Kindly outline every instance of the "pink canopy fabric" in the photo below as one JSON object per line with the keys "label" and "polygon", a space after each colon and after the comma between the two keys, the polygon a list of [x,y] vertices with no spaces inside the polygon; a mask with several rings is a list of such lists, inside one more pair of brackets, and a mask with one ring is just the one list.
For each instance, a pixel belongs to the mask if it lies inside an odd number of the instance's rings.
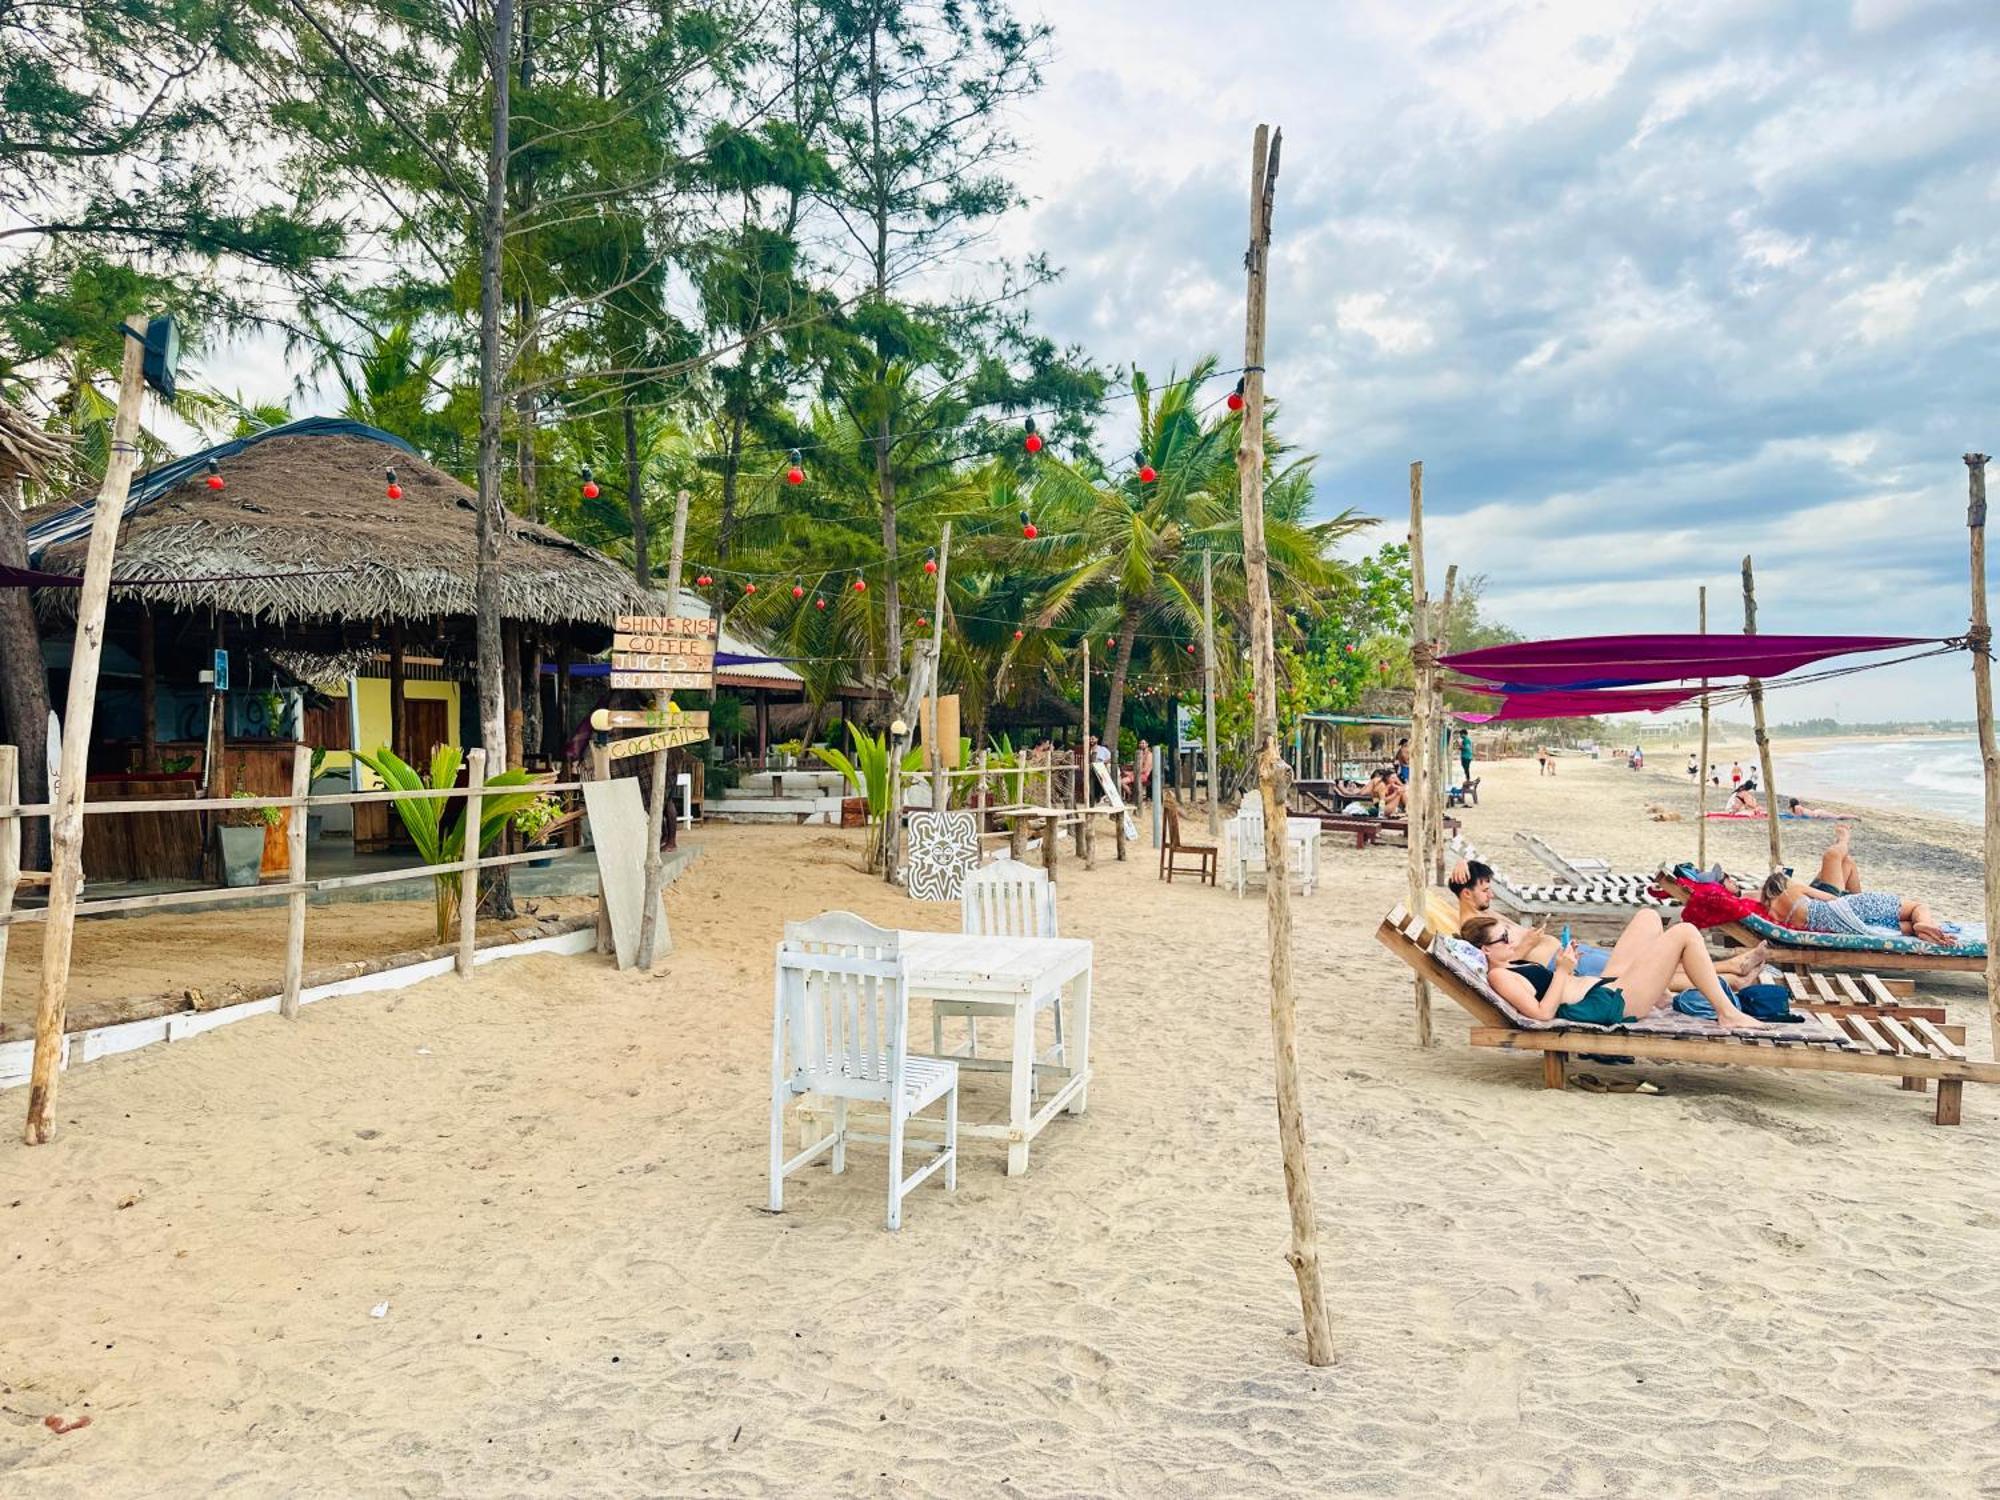
{"label": "pink canopy fabric", "polygon": [[[1480,714],[1459,714],[1460,719],[1476,723],[1597,716],[1630,712],[1657,712],[1676,707],[1700,696],[1700,688],[1675,687],[1662,689],[1571,691],[1552,690],[1520,693],[1509,696],[1497,712]],[[1468,686],[1468,690],[1497,695],[1496,689]]]}
{"label": "pink canopy fabric", "polygon": [[1602,689],[1652,683],[1777,676],[1830,657],[1939,643],[1935,639],[1873,636],[1660,634],[1574,638],[1503,645],[1443,657],[1441,662],[1466,676],[1498,684],[1509,691]]}

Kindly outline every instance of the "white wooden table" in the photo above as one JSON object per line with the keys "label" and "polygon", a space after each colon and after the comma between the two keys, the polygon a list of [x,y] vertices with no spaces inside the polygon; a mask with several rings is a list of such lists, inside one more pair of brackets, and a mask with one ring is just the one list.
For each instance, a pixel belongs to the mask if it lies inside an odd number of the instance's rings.
{"label": "white wooden table", "polygon": [[[1084,1114],[1087,1103],[1093,944],[1085,939],[977,936],[954,933],[903,931],[899,938],[911,997],[948,997],[963,1004],[969,1013],[1013,1018],[1011,1055],[1008,1060],[955,1058],[961,1069],[972,1067],[1007,1071],[1011,1079],[1006,1123],[959,1122],[959,1135],[1007,1141],[1009,1177],[1027,1170],[1030,1143],[1058,1113]],[[1036,1019],[1067,991],[1066,1056],[1062,1065],[1036,1063]],[[1031,1106],[1031,1083],[1037,1072],[1061,1081],[1037,1109]]]}

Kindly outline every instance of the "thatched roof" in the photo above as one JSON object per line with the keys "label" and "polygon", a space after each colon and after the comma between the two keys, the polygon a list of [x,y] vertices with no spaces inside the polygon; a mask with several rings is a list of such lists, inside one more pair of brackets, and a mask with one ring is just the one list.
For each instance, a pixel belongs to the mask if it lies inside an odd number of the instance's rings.
{"label": "thatched roof", "polygon": [[[475,493],[386,433],[354,423],[311,418],[164,464],[135,483],[114,560],[113,581],[152,584],[123,596],[181,609],[207,608],[274,622],[317,619],[384,620],[473,614],[476,560]],[[663,595],[638,589],[627,570],[609,558],[545,526],[509,514],[499,549],[501,609],[508,619],[541,623],[586,622],[607,625],[620,613],[667,613]],[[76,504],[29,518],[30,560],[46,572],[81,574],[86,556],[90,495]],[[41,594],[44,608],[74,610],[75,589],[50,589]],[[206,463],[213,457],[226,486],[218,491],[206,487]],[[387,499],[385,469],[394,467],[402,498]]]}

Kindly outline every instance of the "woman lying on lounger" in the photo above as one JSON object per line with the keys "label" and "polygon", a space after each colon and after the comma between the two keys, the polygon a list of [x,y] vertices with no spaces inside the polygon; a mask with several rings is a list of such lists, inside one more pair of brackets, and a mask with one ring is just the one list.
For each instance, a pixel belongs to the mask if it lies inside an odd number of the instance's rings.
{"label": "woman lying on lounger", "polygon": [[[1613,960],[1622,950],[1628,958],[1639,952],[1642,945],[1658,940],[1665,929],[1658,909],[1644,907],[1633,915],[1612,948],[1581,941],[1572,943],[1577,952],[1576,974],[1589,978],[1603,978]],[[1543,926],[1529,927],[1510,922],[1496,914],[1491,917],[1505,926],[1516,960],[1552,966],[1560,947],[1559,939]],[[1727,981],[1756,984],[1768,959],[1768,945],[1762,943],[1712,961],[1717,974]],[[1683,968],[1672,977],[1675,993],[1698,987]]]}
{"label": "woman lying on lounger", "polygon": [[1776,871],[1766,880],[1759,895],[1777,922],[1806,931],[1861,936],[1912,936],[1940,946],[1956,946],[1962,930],[1939,922],[1922,903],[1905,900],[1892,893],[1865,891],[1850,849],[1851,826],[1843,824],[1823,857],[1818,875],[1810,885],[1797,881],[1788,871]]}
{"label": "woman lying on lounger", "polygon": [[1461,935],[1486,955],[1488,982],[1496,993],[1525,1016],[1609,1026],[1643,1018],[1670,1006],[1678,993],[1694,988],[1713,1006],[1719,1026],[1734,1029],[1762,1029],[1763,1025],[1743,1012],[1721,980],[1700,931],[1684,923],[1665,930],[1628,927],[1599,978],[1576,973],[1579,955],[1574,944],[1559,948],[1551,963],[1535,962],[1527,955],[1537,950],[1539,933],[1517,939],[1503,920],[1488,913],[1463,925]]}

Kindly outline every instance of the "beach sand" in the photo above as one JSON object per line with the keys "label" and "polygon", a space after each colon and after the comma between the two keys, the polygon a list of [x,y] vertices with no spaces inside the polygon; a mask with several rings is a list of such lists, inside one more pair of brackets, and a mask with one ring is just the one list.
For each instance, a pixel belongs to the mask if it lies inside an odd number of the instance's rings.
{"label": "beach sand", "polygon": [[[1933,1127],[1925,1100],[1875,1081],[1656,1066],[1662,1098],[1545,1092],[1533,1062],[1468,1049],[1463,1014],[1441,999],[1436,1049],[1414,1046],[1409,975],[1371,937],[1404,884],[1402,851],[1326,841],[1322,889],[1296,904],[1301,1061],[1338,1365],[1305,1366],[1273,1117],[1262,900],[1155,879],[1152,852],[1061,872],[1063,928],[1097,943],[1090,1111],[1053,1124],[1011,1181],[997,1143],[968,1143],[956,1195],[928,1186],[908,1202],[900,1234],[882,1230],[883,1156],[858,1145],[842,1179],[814,1169],[790,1183],[784,1216],[765,1213],[771,950],[785,919],[839,906],[900,926],[954,927],[955,909],[917,906],[857,872],[858,832],[738,827],[699,832],[706,853],[670,895],[676,950],[657,977],[618,973],[597,957],[518,959],[387,995],[351,997],[80,1068],[64,1078],[57,1144],[29,1151],[7,1124],[0,1157],[0,1492],[43,1497],[201,1495],[1235,1496],[1318,1495],[1967,1495],[2000,1487],[2000,1214],[1987,1187],[2000,1137],[2000,1089],[1969,1089],[1962,1128]],[[1629,865],[1692,854],[1694,825],[1643,822],[1643,805],[1676,796],[1672,775],[1564,759],[1552,780],[1526,760],[1485,767],[1485,802],[1465,818],[1481,849],[1516,866],[1515,828]],[[1861,863],[1972,915],[1959,844],[1924,853],[1913,825],[1859,831]],[[1711,830],[1724,863],[1755,864],[1761,824]],[[1989,1056],[1978,990],[1958,985],[1948,1002]],[[988,1077],[967,1083],[967,1111],[991,1113],[998,1090]],[[62,1437],[41,1425],[51,1412],[94,1421]]]}

